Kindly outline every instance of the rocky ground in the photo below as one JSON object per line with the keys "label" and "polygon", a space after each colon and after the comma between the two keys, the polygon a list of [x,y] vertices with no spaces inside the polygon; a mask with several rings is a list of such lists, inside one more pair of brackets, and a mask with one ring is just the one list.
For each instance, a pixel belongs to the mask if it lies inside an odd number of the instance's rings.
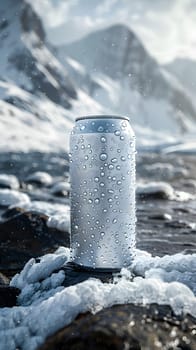
{"label": "rocky ground", "polygon": [[[16,297],[20,291],[13,287],[8,287],[9,278],[21,270],[27,261],[32,257],[38,258],[46,253],[52,252],[59,246],[69,246],[69,226],[65,219],[60,225],[58,219],[69,204],[69,167],[67,154],[15,153],[0,154],[0,271],[0,306],[12,306],[16,304]],[[151,252],[154,256],[171,255],[180,252],[187,254],[196,253],[196,182],[195,178],[196,160],[194,156],[185,156],[150,154],[145,154],[137,156],[137,248]],[[82,349],[87,347],[97,349],[194,349],[196,332],[194,327],[195,321],[192,317],[180,318],[174,317],[170,308],[157,305],[146,307],[130,305],[124,305],[106,309],[95,315],[83,315],[66,328],[53,337],[44,345],[42,349]],[[66,285],[77,283],[89,276],[67,267],[67,273],[71,278],[66,280]]]}

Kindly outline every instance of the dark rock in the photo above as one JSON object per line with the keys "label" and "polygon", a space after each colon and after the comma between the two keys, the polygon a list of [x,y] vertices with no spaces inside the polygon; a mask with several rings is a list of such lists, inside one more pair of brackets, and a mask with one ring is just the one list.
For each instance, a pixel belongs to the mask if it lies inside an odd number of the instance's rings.
{"label": "dark rock", "polygon": [[145,194],[145,192],[137,193],[137,197],[140,199],[144,200],[147,199],[153,199],[157,200],[161,199],[165,200],[169,199],[168,196],[168,194],[164,191],[166,190],[157,190],[156,192],[154,191],[150,192],[146,192]]}
{"label": "dark rock", "polygon": [[150,219],[157,220],[165,220],[163,221],[167,220],[169,221],[173,218],[172,217],[170,214],[164,213],[156,213],[158,214],[150,215],[149,217]]}
{"label": "dark rock", "polygon": [[0,272],[0,286],[4,285],[8,285],[9,284],[9,280],[5,275]]}
{"label": "dark rock", "polygon": [[170,349],[171,350],[184,349],[195,350],[195,339],[194,332],[196,332],[195,319],[189,316],[183,317],[176,317],[169,306],[153,304],[146,306],[140,306],[129,304],[115,306],[101,311],[94,315],[88,313],[80,316],[69,326],[61,330],[51,337],[47,339],[45,343],[39,350],[61,350],[65,349],[74,350],[93,349],[135,350],[139,349],[146,350]]}
{"label": "dark rock", "polygon": [[18,294],[19,296],[20,290],[18,288],[7,286],[1,286],[0,284],[0,307],[9,307],[16,306],[17,298]]}
{"label": "dark rock", "polygon": [[21,269],[28,260],[32,257],[36,257],[55,250],[57,248],[62,245],[69,246],[69,233],[60,231],[56,229],[50,228],[46,224],[48,217],[44,215],[34,212],[19,212],[18,215],[16,210],[13,217],[11,217],[0,223],[0,267],[3,271],[16,270]]}
{"label": "dark rock", "polygon": [[173,220],[175,221],[171,221],[165,222],[165,226],[172,227],[172,228],[187,229],[191,229],[193,228],[193,224],[191,223],[179,220]]}

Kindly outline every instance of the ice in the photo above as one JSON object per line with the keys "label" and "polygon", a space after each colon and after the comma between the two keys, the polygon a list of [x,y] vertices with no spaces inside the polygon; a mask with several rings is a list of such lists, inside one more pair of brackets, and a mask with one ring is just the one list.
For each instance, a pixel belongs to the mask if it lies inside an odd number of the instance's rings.
{"label": "ice", "polygon": [[181,253],[171,256],[157,257],[153,257],[147,252],[136,250],[135,258],[132,266],[128,269],[123,268],[120,274],[116,275],[114,279],[114,283],[102,283],[100,280],[93,278],[73,286],[67,288],[61,287],[65,277],[64,271],[60,269],[69,259],[70,252],[68,248],[61,247],[53,254],[48,254],[44,256],[37,262],[33,259],[29,261],[21,272],[12,279],[11,285],[22,289],[18,299],[18,307],[0,309],[0,335],[1,339],[0,350],[8,349],[11,350],[19,347],[24,350],[35,349],[44,342],[45,338],[65,326],[71,323],[79,313],[83,313],[88,311],[95,313],[104,308],[117,304],[133,303],[138,304],[143,304],[156,303],[171,306],[175,314],[179,315],[188,313],[196,317],[196,280],[195,276],[196,266],[196,254],[185,255]]}
{"label": "ice", "polygon": [[27,194],[13,190],[7,189],[3,189],[1,190],[0,191],[0,206],[8,206],[12,205],[16,206],[25,205],[31,202]]}

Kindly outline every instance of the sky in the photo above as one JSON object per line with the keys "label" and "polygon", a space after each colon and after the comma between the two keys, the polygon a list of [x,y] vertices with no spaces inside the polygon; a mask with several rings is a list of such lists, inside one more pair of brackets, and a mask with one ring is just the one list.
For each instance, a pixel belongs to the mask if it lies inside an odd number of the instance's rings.
{"label": "sky", "polygon": [[34,0],[33,5],[42,18],[50,42],[55,45],[61,45],[79,39],[95,30],[103,28],[116,23],[124,23],[134,30],[150,53],[161,63],[166,63],[171,61],[177,57],[188,57],[196,61],[196,0],[100,0]]}

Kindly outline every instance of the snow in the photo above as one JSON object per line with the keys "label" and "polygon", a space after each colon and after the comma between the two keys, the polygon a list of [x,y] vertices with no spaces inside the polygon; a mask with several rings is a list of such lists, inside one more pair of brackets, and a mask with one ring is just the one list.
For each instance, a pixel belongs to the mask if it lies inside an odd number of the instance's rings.
{"label": "snow", "polygon": [[161,151],[165,154],[176,153],[191,155],[192,154],[196,154],[196,142],[194,141],[191,142],[189,141],[186,142],[186,139],[184,143],[181,142],[180,144],[168,146]]}
{"label": "snow", "polygon": [[[123,269],[119,275],[115,274],[114,283],[102,283],[99,279],[91,278],[83,282],[63,289],[62,284],[65,278],[64,271],[61,269],[69,259],[69,249],[61,247],[53,254],[48,254],[40,258],[39,263],[32,259],[27,263],[23,270],[12,279],[11,285],[22,289],[18,299],[18,307],[0,309],[0,335],[1,339],[0,348],[2,350],[6,349],[13,350],[18,346],[23,350],[33,350],[43,343],[46,337],[72,322],[79,313],[84,313],[88,311],[95,313],[104,308],[117,304],[125,304],[129,303],[142,304],[157,303],[171,306],[175,314],[179,315],[188,313],[196,317],[196,279],[194,274],[196,267],[196,254],[188,255],[178,254],[171,256],[157,257],[153,257],[148,253],[137,250],[133,264],[129,269]],[[141,276],[135,276],[136,273]]]}
{"label": "snow", "polygon": [[12,205],[17,206],[21,206],[26,205],[31,202],[27,194],[13,190],[7,189],[0,189],[0,206],[5,206],[7,207]]}
{"label": "snow", "polygon": [[60,192],[67,194],[70,192],[70,183],[61,181],[56,183],[51,187],[50,192],[53,194],[58,194]]}
{"label": "snow", "polygon": [[[63,204],[54,203],[50,203],[42,201],[34,201],[24,202],[20,203],[20,208],[31,211],[34,211],[43,214],[47,215],[49,217],[47,221],[47,226],[51,228],[55,228],[61,231],[71,232],[70,231],[70,209],[69,202],[67,205]],[[16,206],[13,202],[12,208]],[[1,200],[0,198],[0,202],[1,204]]]}
{"label": "snow", "polygon": [[27,182],[36,182],[40,184],[47,185],[45,186],[50,185],[51,185],[53,180],[52,177],[52,176],[45,172],[38,171],[36,172],[35,172],[29,175],[26,179]]}
{"label": "snow", "polygon": [[182,201],[187,201],[191,199],[194,199],[194,196],[189,193],[183,191],[179,191],[175,190],[174,189],[169,183],[165,182],[151,182],[147,183],[138,183],[137,186],[136,193],[140,195],[146,195],[155,194],[161,192],[165,198],[169,200]]}
{"label": "snow", "polygon": [[20,185],[18,180],[16,176],[7,174],[0,174],[0,187],[3,186],[8,187],[8,188],[16,190],[19,189]]}

